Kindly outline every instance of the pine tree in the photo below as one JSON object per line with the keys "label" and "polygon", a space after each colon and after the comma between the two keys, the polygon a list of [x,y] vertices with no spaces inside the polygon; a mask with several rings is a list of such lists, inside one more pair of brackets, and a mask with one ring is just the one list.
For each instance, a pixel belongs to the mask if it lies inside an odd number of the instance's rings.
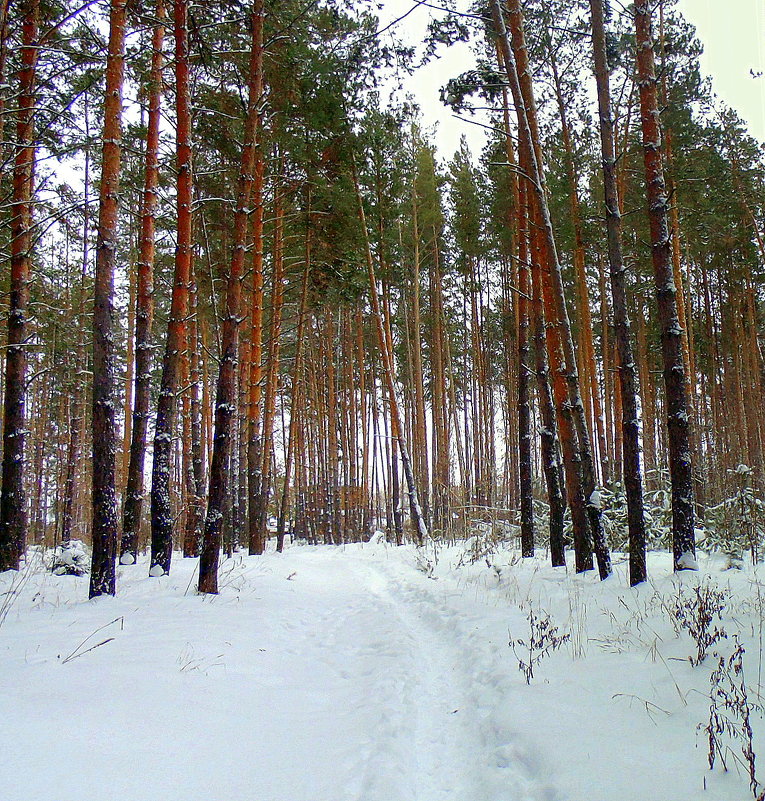
{"label": "pine tree", "polygon": [[106,594],[115,595],[116,583],[117,514],[115,488],[115,456],[117,440],[116,420],[114,330],[114,278],[117,250],[118,204],[121,160],[122,98],[126,25],[126,0],[111,0],[106,75],[106,95],[104,116],[102,166],[100,192],[93,323],[93,474],[92,485],[93,527],[92,531],[93,547],[90,587],[90,597]]}
{"label": "pine tree", "polygon": [[649,212],[654,275],[660,322],[667,409],[668,445],[672,496],[674,565],[676,570],[695,568],[695,542],[693,496],[687,386],[682,343],[683,332],[678,319],[676,289],[672,270],[671,243],[668,219],[668,199],[662,161],[660,122],[652,36],[650,3],[645,0],[635,0],[635,23],[646,192]]}

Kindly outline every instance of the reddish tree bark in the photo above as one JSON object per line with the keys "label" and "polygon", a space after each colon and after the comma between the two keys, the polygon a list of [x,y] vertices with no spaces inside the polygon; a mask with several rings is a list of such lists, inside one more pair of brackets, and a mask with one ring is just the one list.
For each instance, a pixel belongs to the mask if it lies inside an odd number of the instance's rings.
{"label": "reddish tree bark", "polygon": [[171,452],[174,415],[181,357],[185,336],[192,255],[192,196],[193,186],[191,140],[191,109],[189,84],[188,5],[187,0],[175,0],[174,21],[176,96],[177,236],[171,304],[156,415],[151,494],[151,560],[150,571],[153,575],[169,573],[173,547],[173,516],[170,494]]}
{"label": "reddish tree bark", "polygon": [[164,59],[163,46],[165,27],[165,0],[157,0],[155,25],[152,37],[152,58],[148,100],[149,104],[141,230],[136,293],[135,364],[135,380],[132,431],[123,513],[123,529],[121,543],[120,562],[131,565],[136,559],[138,531],[140,527],[144,489],[144,467],[146,444],[146,432],[149,412],[152,353],[151,333],[153,317],[153,273],[155,250],[155,220],[159,179],[159,163],[158,159],[161,101]]}
{"label": "reddish tree bark", "polygon": [[695,568],[694,495],[692,480],[690,426],[686,376],[683,355],[683,330],[679,321],[677,293],[673,274],[671,238],[668,221],[668,199],[661,153],[661,129],[651,23],[651,9],[649,0],[635,0],[635,22],[637,53],[637,70],[640,102],[646,189],[650,225],[655,288],[657,297],[664,369],[673,524],[673,549],[675,570]]}
{"label": "reddish tree bark", "polygon": [[232,418],[236,411],[236,394],[235,371],[238,355],[238,335],[241,283],[246,247],[249,208],[254,180],[259,113],[258,109],[262,93],[262,64],[264,11],[262,0],[255,0],[251,14],[252,38],[249,69],[248,104],[234,224],[234,243],[228,277],[226,299],[226,312],[223,322],[221,342],[221,358],[216,390],[214,442],[210,472],[208,506],[205,522],[200,561],[198,590],[203,593],[218,593],[217,577],[224,505],[229,488],[228,473]]}
{"label": "reddish tree bark", "polygon": [[[36,150],[34,139],[34,118],[36,102],[36,73],[38,50],[39,0],[27,0],[21,3],[22,31],[21,68],[19,74],[19,106],[16,116],[16,141],[13,174],[11,227],[11,271],[5,375],[2,480],[0,492],[0,570],[17,569],[26,547],[27,521],[24,476],[26,464],[24,450],[26,436],[25,419],[27,355],[26,351],[27,329],[28,286],[32,253],[32,207],[33,179]],[[1,25],[4,31],[6,8]]]}
{"label": "reddish tree bark", "polygon": [[92,489],[93,523],[92,535],[93,545],[90,585],[90,597],[115,593],[116,575],[117,513],[115,487],[115,455],[117,443],[115,413],[114,312],[113,301],[117,240],[119,183],[121,162],[122,98],[126,17],[126,0],[112,0],[110,8],[110,29],[107,60],[101,184],[100,190],[93,321],[94,342],[93,349],[93,409],[92,413],[93,465]]}

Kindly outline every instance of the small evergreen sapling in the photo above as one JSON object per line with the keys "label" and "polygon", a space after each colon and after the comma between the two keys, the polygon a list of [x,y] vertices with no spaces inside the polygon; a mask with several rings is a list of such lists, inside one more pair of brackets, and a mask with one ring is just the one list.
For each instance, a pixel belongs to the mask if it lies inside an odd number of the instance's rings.
{"label": "small evergreen sapling", "polygon": [[82,540],[70,540],[59,545],[53,550],[51,564],[51,572],[55,575],[67,575],[82,576],[89,572],[90,560]]}
{"label": "small evergreen sapling", "polygon": [[728,471],[737,484],[736,493],[715,506],[708,508],[705,515],[705,526],[707,530],[706,547],[727,555],[731,561],[731,566],[742,567],[745,552],[749,553],[754,565],[760,559],[761,545],[765,537],[765,501],[757,495],[751,481],[752,475],[751,468],[741,463],[736,468]]}

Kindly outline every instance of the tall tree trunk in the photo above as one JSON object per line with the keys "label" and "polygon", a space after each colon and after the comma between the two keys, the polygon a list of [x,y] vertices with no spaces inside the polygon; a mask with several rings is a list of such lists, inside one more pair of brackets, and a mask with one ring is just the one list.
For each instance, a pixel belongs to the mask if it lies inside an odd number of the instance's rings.
{"label": "tall tree trunk", "polygon": [[239,313],[242,275],[246,248],[249,208],[254,179],[256,141],[258,132],[259,108],[262,92],[262,64],[264,12],[262,0],[256,0],[251,11],[251,48],[249,70],[248,103],[234,223],[234,244],[229,271],[226,296],[226,315],[223,321],[221,344],[221,358],[216,390],[214,443],[210,474],[208,504],[200,560],[198,590],[203,593],[218,593],[217,578],[224,504],[228,491],[228,468],[231,434],[231,420],[236,411],[235,369],[237,360]]}
{"label": "tall tree trunk", "polygon": [[434,244],[434,259],[430,275],[431,318],[432,383],[433,449],[433,526],[444,535],[448,534],[451,528],[451,520],[449,508],[450,476],[449,449],[450,445],[449,428],[448,401],[446,384],[445,351],[449,346],[445,333],[442,277],[440,259],[440,251],[437,240]]}
{"label": "tall tree trunk", "polygon": [[573,258],[575,273],[577,303],[580,327],[580,353],[582,389],[586,412],[590,416],[589,427],[590,436],[597,435],[602,481],[608,481],[610,477],[608,455],[603,424],[602,407],[599,390],[593,338],[593,330],[586,271],[586,255],[578,189],[579,178],[575,158],[570,126],[554,48],[550,42],[550,58],[560,119],[563,145],[566,156],[568,177],[570,185],[569,194],[572,224],[574,232],[574,249]]}
{"label": "tall tree trunk", "polygon": [[[259,492],[253,511],[260,541],[265,542],[267,538],[268,509],[272,474],[271,466],[273,455],[273,434],[279,378],[279,368],[284,289],[284,226],[283,187],[279,178],[274,203],[274,222],[273,267],[271,301],[271,318],[269,328],[268,353],[265,388],[262,413]],[[282,168],[280,164],[278,175],[282,176]]]}
{"label": "tall tree trunk", "polygon": [[187,513],[186,528],[184,539],[184,556],[194,557],[198,556],[201,543],[201,528],[204,511],[204,495],[205,491],[202,432],[202,412],[200,404],[200,375],[198,303],[196,281],[192,268],[192,280],[190,288],[190,312],[188,334],[190,373],[190,411],[192,480],[190,506]]}
{"label": "tall tree trunk", "polygon": [[528,241],[528,209],[526,201],[526,183],[522,182],[520,189],[520,203],[518,215],[519,255],[519,266],[518,277],[519,285],[517,346],[518,350],[517,413],[518,419],[519,467],[519,489],[521,520],[521,549],[523,557],[534,557],[534,536],[530,393],[529,300],[531,293],[531,284],[529,272]]}
{"label": "tall tree trunk", "polygon": [[629,565],[629,579],[632,586],[646,580],[646,548],[640,456],[637,377],[630,336],[630,324],[627,305],[625,271],[622,249],[621,223],[616,176],[616,162],[603,11],[603,0],[590,0],[592,19],[592,38],[598,98],[601,146],[604,183],[609,262],[615,334],[619,357],[619,378],[622,409],[622,441],[623,471],[627,503],[630,558]]}
{"label": "tall tree trunk", "polygon": [[123,514],[123,526],[120,556],[121,564],[133,564],[137,556],[137,544],[144,496],[144,467],[146,444],[146,433],[149,414],[152,363],[153,273],[155,253],[155,223],[159,178],[159,144],[161,101],[164,59],[163,46],[165,27],[165,0],[157,0],[156,21],[152,37],[152,58],[148,99],[149,107],[145,162],[144,186],[136,297],[135,360],[135,381],[132,429]]}
{"label": "tall tree trunk", "polygon": [[[606,579],[611,573],[610,556],[601,523],[599,505],[594,502],[595,484],[592,454],[581,397],[573,342],[553,230],[546,198],[539,134],[536,122],[536,110],[526,56],[526,49],[519,0],[511,0],[509,7],[515,48],[511,48],[500,1],[493,0],[492,6],[495,28],[498,34],[518,118],[521,143],[526,151],[524,159],[539,216],[541,240],[548,269],[544,272],[550,283],[550,312],[547,316],[548,334],[557,337],[563,358],[559,366],[551,363],[554,374],[554,386],[560,383],[558,373],[561,368],[565,370],[566,396],[556,390],[556,400],[561,418],[566,414],[572,417],[578,439],[578,448],[574,446],[572,439],[561,429],[561,441],[568,453],[567,464],[567,490],[574,493],[571,502],[572,514],[577,511],[578,500],[575,486],[578,482],[575,473],[581,475],[581,489],[586,499],[586,509],[589,525],[582,530],[582,521],[575,523],[575,534],[581,549],[577,569],[587,569],[587,544],[592,536],[601,578]],[[523,57],[524,63],[522,68],[523,86],[519,78],[514,49]]]}
{"label": "tall tree trunk", "polygon": [[117,438],[115,414],[114,312],[113,301],[117,243],[119,183],[121,161],[122,97],[126,19],[126,0],[112,0],[110,7],[110,29],[107,59],[101,186],[100,191],[93,322],[94,341],[93,350],[93,401],[92,424],[93,446],[92,502],[93,508],[92,536],[93,542],[90,588],[90,597],[115,593],[116,575],[117,515],[115,485],[115,457]]}
{"label": "tall tree trunk", "polygon": [[549,535],[551,562],[553,567],[565,566],[564,529],[565,500],[559,461],[557,427],[553,395],[551,390],[548,366],[542,286],[541,265],[536,251],[531,265],[533,298],[532,306],[533,330],[537,391],[541,421],[540,444],[542,467],[547,489],[549,509]]}
{"label": "tall tree trunk", "polygon": [[192,250],[192,191],[193,184],[191,142],[191,110],[189,72],[188,0],[174,0],[174,25],[176,93],[177,237],[171,306],[163,362],[156,416],[151,491],[151,554],[150,575],[169,574],[173,548],[173,514],[171,504],[171,454],[178,379],[188,313],[188,292],[191,272]]}
{"label": "tall tree trunk", "polygon": [[[254,177],[251,193],[251,205],[253,210],[252,251],[252,291],[250,317],[250,365],[247,432],[248,496],[248,549],[250,554],[262,554],[265,549],[265,539],[260,527],[259,502],[262,479],[261,469],[262,435],[262,362],[264,285],[263,265],[264,243],[264,196],[265,156],[261,136],[256,143],[254,162]],[[258,68],[262,71],[262,58]],[[261,77],[261,95],[263,86]]]}
{"label": "tall tree trunk", "polygon": [[304,341],[304,325],[306,313],[310,271],[310,229],[306,234],[306,251],[296,338],[296,350],[294,360],[292,380],[292,405],[290,411],[289,434],[282,496],[277,523],[277,549],[280,553],[283,549],[285,529],[285,516],[288,503],[290,482],[299,417],[298,410],[300,402],[300,387]]}
{"label": "tall tree trunk", "polygon": [[[411,282],[412,290],[412,335],[410,339],[411,365],[414,395],[413,400],[413,423],[412,452],[419,493],[423,506],[423,513],[427,521],[429,517],[429,473],[427,453],[428,447],[422,355],[421,293],[421,278],[420,233],[418,212],[419,200],[417,193],[415,172],[412,181],[412,192],[413,253]],[[382,250],[382,235],[383,223],[381,214],[380,222],[381,240],[380,247]]]}
{"label": "tall tree trunk", "polygon": [[[90,148],[86,146],[84,162],[84,199],[82,238],[83,243],[77,320],[79,330],[75,356],[75,369],[76,373],[70,400],[70,420],[62,507],[61,538],[62,542],[68,542],[72,537],[76,520],[75,496],[77,492],[82,433],[85,429],[86,403],[86,389],[84,385],[83,375],[87,369],[87,359],[85,333],[87,324],[86,317],[86,281],[90,263],[90,230],[91,224],[89,199],[91,182],[90,175]],[[85,95],[84,126],[87,141],[90,136],[90,122],[88,96]]]}
{"label": "tall tree trunk", "polygon": [[653,266],[660,322],[666,394],[673,523],[673,542],[674,564],[676,570],[695,568],[694,495],[692,478],[689,410],[683,352],[683,330],[679,322],[677,293],[672,269],[671,242],[668,221],[668,200],[661,153],[661,132],[651,26],[650,0],[635,0],[635,21],[637,52],[637,69],[640,100],[646,187],[651,234]]}
{"label": "tall tree trunk", "polygon": [[25,422],[27,355],[26,350],[28,333],[27,312],[32,251],[32,201],[36,148],[34,140],[34,119],[36,103],[36,71],[38,54],[39,0],[25,0],[21,5],[22,36],[21,65],[19,75],[18,104],[12,194],[13,200],[10,224],[11,273],[5,370],[2,481],[0,492],[0,571],[17,568],[26,548],[27,524],[25,486]]}

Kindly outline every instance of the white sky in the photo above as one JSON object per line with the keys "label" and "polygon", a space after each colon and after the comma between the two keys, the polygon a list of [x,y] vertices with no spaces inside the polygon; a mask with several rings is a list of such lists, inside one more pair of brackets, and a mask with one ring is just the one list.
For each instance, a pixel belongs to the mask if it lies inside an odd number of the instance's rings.
{"label": "white sky", "polygon": [[701,58],[701,66],[704,73],[712,76],[714,90],[725,103],[734,108],[749,125],[750,133],[765,143],[765,77],[753,78],[749,70],[765,72],[765,0],[679,0],[678,5],[687,20],[696,26],[698,37],[704,45],[705,51]]}
{"label": "white sky", "polygon": [[[698,37],[705,47],[701,60],[702,73],[712,76],[714,92],[728,105],[734,108],[748,124],[750,133],[765,143],[765,77],[753,78],[749,70],[765,72],[765,0],[678,0],[678,6],[688,21],[696,26]],[[449,79],[470,68],[474,60],[467,45],[457,45],[447,50],[441,49],[442,57],[416,72],[405,87],[420,105],[426,124],[438,123],[436,141],[442,157],[450,158],[457,147],[461,136],[465,133],[475,153],[479,151],[484,139],[481,129],[469,123],[456,120],[439,100],[439,89]],[[396,27],[398,34],[411,45],[421,42],[430,14],[437,13],[421,6]],[[381,23],[386,23],[403,14],[413,6],[413,0],[386,0],[380,15]],[[470,2],[458,0],[457,8],[466,10]]]}

